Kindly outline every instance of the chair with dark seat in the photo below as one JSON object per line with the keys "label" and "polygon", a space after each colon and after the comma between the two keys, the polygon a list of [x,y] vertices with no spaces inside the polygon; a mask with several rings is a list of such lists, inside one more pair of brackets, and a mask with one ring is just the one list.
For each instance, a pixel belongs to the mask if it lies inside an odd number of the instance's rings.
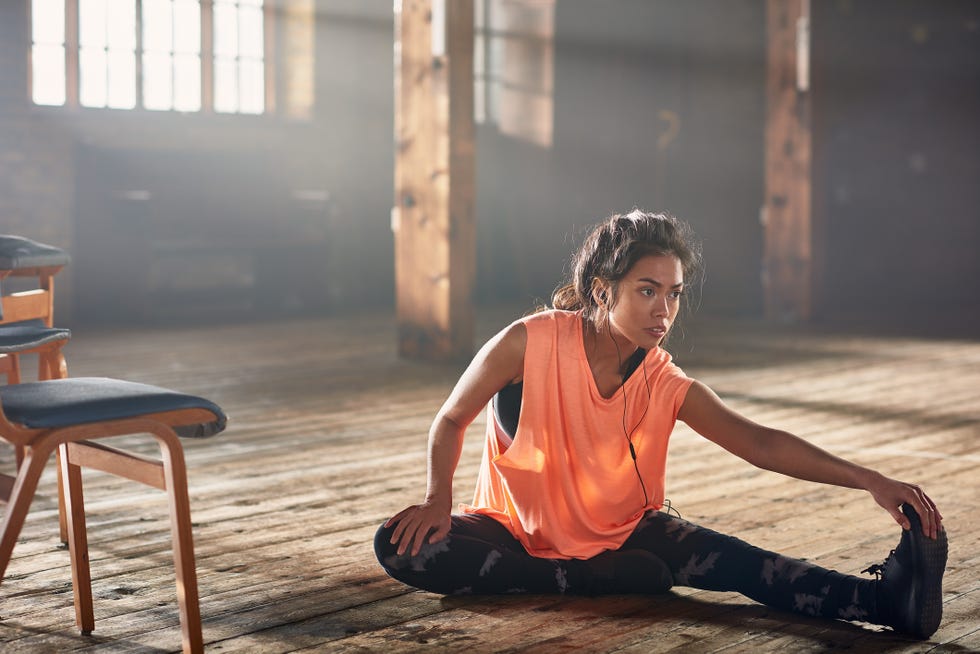
{"label": "chair with dark seat", "polygon": [[[9,500],[0,528],[0,581],[4,575],[46,462],[56,450],[60,452],[60,468],[65,484],[65,498],[77,624],[84,635],[95,628],[82,488],[81,467],[96,469],[164,490],[168,495],[178,599],[184,652],[201,652],[203,647],[185,462],[180,437],[198,438],[210,436],[223,430],[227,420],[220,407],[205,399],[150,385],[105,378],[76,378],[32,382],[0,387],[0,438],[25,449],[26,455],[15,477],[0,474],[0,499]],[[97,439],[130,434],[150,434],[158,441],[162,457],[158,460],[99,443]]]}
{"label": "chair with dark seat", "polygon": [[[5,375],[7,384],[17,384],[22,381],[20,359],[24,355],[38,355],[38,380],[67,378],[67,366],[62,350],[71,336],[71,330],[53,327],[54,293],[54,276],[71,261],[68,253],[59,248],[15,235],[0,235],[0,284],[10,278],[32,278],[32,288],[4,295],[0,292],[0,374]],[[59,500],[60,532],[62,542],[67,542],[67,524],[63,506]],[[24,447],[15,446],[15,458],[18,469],[24,458]],[[62,485],[61,474],[59,469],[59,498]]]}
{"label": "chair with dark seat", "polygon": [[5,374],[9,383],[20,383],[19,357],[24,354],[37,354],[39,358],[38,380],[53,379],[67,377],[67,372],[61,349],[70,337],[70,330],[53,328],[54,288],[54,277],[70,260],[70,256],[59,248],[14,235],[0,235],[0,284],[10,278],[36,278],[35,288],[16,292],[0,297],[0,374]]}

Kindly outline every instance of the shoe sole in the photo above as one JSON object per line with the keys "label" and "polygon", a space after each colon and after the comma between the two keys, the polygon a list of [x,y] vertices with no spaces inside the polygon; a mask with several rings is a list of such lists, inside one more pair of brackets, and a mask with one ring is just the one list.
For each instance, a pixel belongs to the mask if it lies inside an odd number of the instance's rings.
{"label": "shoe sole", "polygon": [[934,541],[923,534],[921,522],[916,512],[907,504],[901,508],[910,522],[911,549],[919,572],[912,578],[922,583],[914,584],[908,596],[908,602],[901,614],[919,618],[905,625],[903,631],[922,639],[927,639],[938,629],[942,616],[942,577],[945,570],[948,554],[948,542],[945,530],[940,531]]}

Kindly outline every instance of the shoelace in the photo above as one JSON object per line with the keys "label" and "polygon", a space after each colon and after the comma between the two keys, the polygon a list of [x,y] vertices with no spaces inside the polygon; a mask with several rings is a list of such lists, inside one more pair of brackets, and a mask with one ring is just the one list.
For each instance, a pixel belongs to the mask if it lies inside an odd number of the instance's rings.
{"label": "shoelace", "polygon": [[873,574],[877,580],[881,579],[884,570],[896,552],[893,548],[883,562],[870,565],[870,566],[862,571],[862,573]]}

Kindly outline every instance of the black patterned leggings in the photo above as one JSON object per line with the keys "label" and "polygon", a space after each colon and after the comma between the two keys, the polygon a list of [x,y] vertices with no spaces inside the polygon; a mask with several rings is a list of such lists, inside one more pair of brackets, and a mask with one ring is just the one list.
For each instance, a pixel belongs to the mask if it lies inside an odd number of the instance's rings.
{"label": "black patterned leggings", "polygon": [[[375,554],[388,575],[413,587],[441,594],[560,593],[594,593],[596,586],[587,584],[589,563],[603,558],[606,578],[600,592],[616,593],[645,592],[636,585],[643,577],[644,556],[658,565],[657,558],[665,564],[675,585],[718,591],[735,591],[771,607],[816,616],[854,620],[875,621],[874,581],[840,573],[761,549],[662,512],[649,511],[617,553],[583,561],[533,558],[501,524],[489,517],[477,515],[453,515],[449,536],[438,543],[423,545],[418,555],[398,555],[390,540],[393,529],[381,526],[375,537]],[[628,565],[609,566],[619,556]],[[661,593],[668,584],[652,589]]]}

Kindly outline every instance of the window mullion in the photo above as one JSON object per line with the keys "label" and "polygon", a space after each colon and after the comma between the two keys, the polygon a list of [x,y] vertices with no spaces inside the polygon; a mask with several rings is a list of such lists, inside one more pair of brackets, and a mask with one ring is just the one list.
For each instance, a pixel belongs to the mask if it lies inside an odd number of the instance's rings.
{"label": "window mullion", "polygon": [[143,36],[143,4],[142,0],[135,0],[135,59],[136,107],[141,109],[145,108],[144,101]]}
{"label": "window mullion", "polygon": [[214,76],[213,25],[213,0],[201,0],[201,108],[202,112],[213,113],[214,109]]}
{"label": "window mullion", "polygon": [[65,105],[71,107],[79,107],[79,79],[80,75],[79,56],[79,15],[78,8],[79,0],[65,0],[65,17],[66,97]]}
{"label": "window mullion", "polygon": [[276,19],[273,3],[266,2],[263,7],[264,13],[263,25],[264,35],[264,50],[263,54],[264,64],[264,76],[265,103],[264,112],[270,114],[275,112],[278,95],[277,90],[277,63],[279,59]]}

